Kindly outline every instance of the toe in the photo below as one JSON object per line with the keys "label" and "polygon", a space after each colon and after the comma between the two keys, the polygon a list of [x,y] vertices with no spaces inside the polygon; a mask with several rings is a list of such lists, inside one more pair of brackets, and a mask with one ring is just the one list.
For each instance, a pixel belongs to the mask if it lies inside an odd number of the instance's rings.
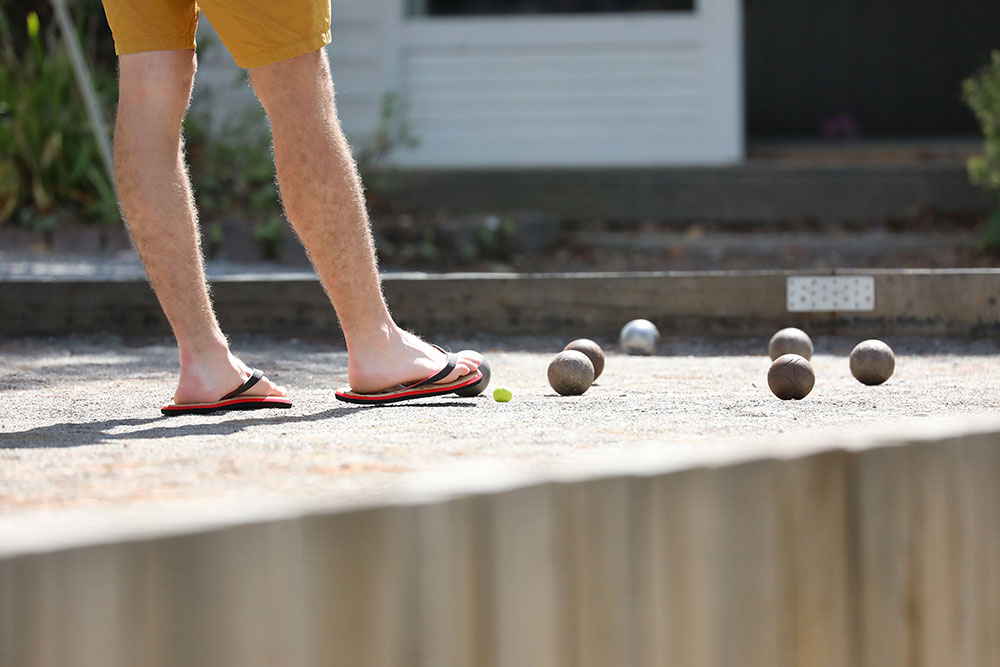
{"label": "toe", "polygon": [[447,384],[455,381],[471,372],[469,368],[466,364],[459,362],[450,374],[440,381],[441,384]]}
{"label": "toe", "polygon": [[266,377],[262,379],[267,382],[264,385],[265,392],[262,393],[267,396],[275,396],[288,397],[288,390],[283,386],[275,384]]}
{"label": "toe", "polygon": [[464,362],[472,368],[478,368],[483,363],[484,359],[483,355],[474,350],[462,350],[457,353],[457,355],[462,362]]}
{"label": "toe", "polygon": [[476,373],[484,358],[479,353],[472,350],[464,350],[457,353],[458,361],[455,370],[447,381],[452,382],[464,376]]}
{"label": "toe", "polygon": [[[446,377],[440,381],[443,384],[454,382],[463,377],[475,373],[481,363],[480,359],[468,356],[467,357],[466,350],[457,354],[458,358],[454,370]],[[477,352],[472,354],[479,356]]]}

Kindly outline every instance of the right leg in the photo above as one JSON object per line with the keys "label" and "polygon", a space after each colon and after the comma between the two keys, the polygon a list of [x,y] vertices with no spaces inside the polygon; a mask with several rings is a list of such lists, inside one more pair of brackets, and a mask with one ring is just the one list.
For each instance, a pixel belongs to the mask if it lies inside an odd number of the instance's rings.
{"label": "right leg", "polygon": [[[373,393],[398,384],[408,384],[428,377],[443,366],[446,355],[395,324],[383,299],[372,239],[359,175],[337,117],[331,76],[325,51],[320,49],[278,62],[250,68],[250,78],[271,122],[278,180],[286,214],[305,245],[337,313],[348,347],[348,381],[356,392]],[[454,371],[441,381],[447,383],[475,371],[483,360],[479,353],[462,351]]]}
{"label": "right leg", "polygon": [[[181,124],[189,102],[195,69],[195,51],[184,49],[125,54],[120,57],[119,102],[115,133],[115,168],[122,209],[130,231],[157,296],[177,340],[182,373],[174,399],[176,405],[214,401],[240,385],[250,374],[249,368],[232,355],[212,309],[203,266],[196,213],[182,151]],[[285,395],[285,390],[264,379],[249,393],[253,395]]]}

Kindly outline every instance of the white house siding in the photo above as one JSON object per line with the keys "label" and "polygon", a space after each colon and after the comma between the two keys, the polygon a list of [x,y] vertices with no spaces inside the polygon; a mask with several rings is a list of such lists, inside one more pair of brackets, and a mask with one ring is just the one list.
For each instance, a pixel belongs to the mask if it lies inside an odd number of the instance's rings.
{"label": "white house siding", "polygon": [[621,166],[730,163],[743,159],[743,145],[740,1],[736,0],[702,0],[694,13],[679,12],[607,15],[422,18],[404,19],[398,33],[400,46],[398,84],[408,106],[408,115],[422,146],[397,158],[405,165],[438,167]]}
{"label": "white house siding", "polygon": [[364,140],[375,128],[378,121],[382,96],[391,89],[389,74],[394,56],[390,34],[392,23],[386,19],[386,3],[381,0],[334,0],[332,7],[332,42],[328,49],[333,75],[339,114],[345,131],[355,144]]}
{"label": "white house siding", "polygon": [[[386,3],[381,0],[333,0],[332,42],[328,48],[334,79],[337,101],[342,125],[352,144],[358,146],[377,126],[381,98],[391,87],[388,83],[389,60],[395,57],[394,50],[387,45],[385,33],[392,23],[383,19]],[[219,40],[206,18],[202,15],[199,27],[199,41],[212,40],[219,45],[205,52],[200,59],[195,94],[207,93],[211,94],[212,111],[218,121],[224,114],[258,104],[251,90],[245,83],[245,78]]]}
{"label": "white house siding", "polygon": [[[333,41],[329,49],[342,124],[356,146],[376,127],[382,95],[398,92],[420,147],[398,152],[394,160],[408,167],[519,167],[683,165],[732,163],[743,159],[741,25],[739,0],[701,0],[693,12],[606,15],[404,18],[403,0],[333,0]],[[214,82],[231,82],[236,68],[220,48],[201,72]]]}

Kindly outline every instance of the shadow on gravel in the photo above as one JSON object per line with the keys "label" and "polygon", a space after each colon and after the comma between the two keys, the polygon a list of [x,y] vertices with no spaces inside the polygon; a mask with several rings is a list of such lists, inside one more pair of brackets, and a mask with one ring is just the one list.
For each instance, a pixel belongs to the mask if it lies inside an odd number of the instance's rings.
{"label": "shadow on gravel", "polygon": [[[229,435],[240,432],[249,427],[267,425],[283,426],[290,424],[344,417],[356,408],[339,407],[308,415],[234,419],[222,421],[177,424],[190,417],[159,417],[106,420],[93,422],[72,422],[56,424],[22,431],[0,434],[0,449],[43,448],[68,448],[112,443],[119,440],[154,440],[195,435]],[[109,433],[119,427],[139,426],[156,423],[156,427],[119,433]]]}
{"label": "shadow on gravel", "polygon": [[360,406],[356,407],[374,408],[376,409],[393,408],[464,408],[475,407],[475,403],[467,399],[462,401],[441,401],[433,402],[424,400],[420,403],[403,401],[384,405]]}

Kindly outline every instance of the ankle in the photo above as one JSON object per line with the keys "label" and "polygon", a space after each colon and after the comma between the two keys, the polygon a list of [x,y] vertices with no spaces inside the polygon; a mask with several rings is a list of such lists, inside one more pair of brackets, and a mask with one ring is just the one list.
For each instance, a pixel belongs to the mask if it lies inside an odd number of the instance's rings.
{"label": "ankle", "polygon": [[394,347],[403,339],[404,333],[390,318],[389,320],[377,323],[363,329],[357,328],[344,332],[349,354],[352,349],[378,350]]}
{"label": "ankle", "polygon": [[202,339],[179,341],[178,346],[181,367],[194,363],[198,363],[206,359],[229,356],[229,349],[228,342],[220,332]]}

